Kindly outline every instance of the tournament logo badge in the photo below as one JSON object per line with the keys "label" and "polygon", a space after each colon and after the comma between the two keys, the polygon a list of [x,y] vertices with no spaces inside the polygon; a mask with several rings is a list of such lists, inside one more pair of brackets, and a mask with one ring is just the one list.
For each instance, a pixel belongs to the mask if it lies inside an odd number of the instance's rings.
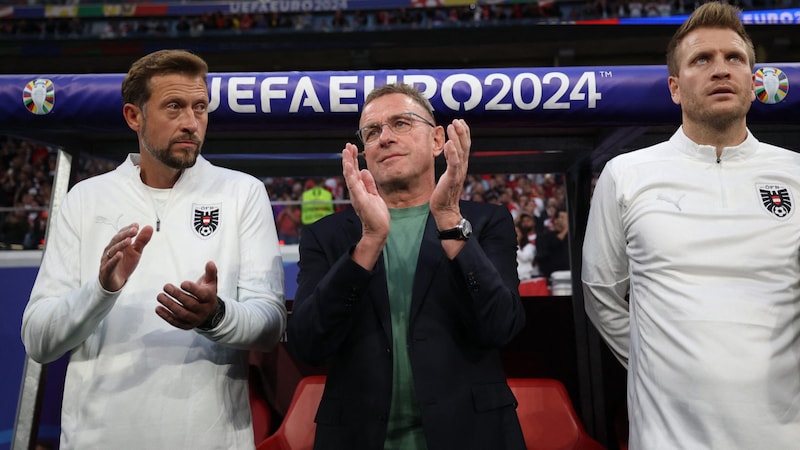
{"label": "tournament logo badge", "polygon": [[220,225],[220,205],[201,205],[193,204],[193,216],[192,227],[198,236],[204,239],[208,238],[216,232]]}
{"label": "tournament logo badge", "polygon": [[774,184],[761,184],[756,186],[759,192],[762,204],[767,211],[780,219],[784,219],[788,217],[792,210],[792,196],[787,186]]}
{"label": "tournament logo badge", "polygon": [[761,102],[767,104],[775,104],[780,102],[787,96],[789,88],[789,81],[786,73],[775,67],[764,67],[757,70],[755,74],[754,86],[757,99]]}
{"label": "tournament logo badge", "polygon": [[53,82],[48,79],[36,79],[30,82],[24,87],[22,98],[24,106],[32,113],[38,115],[44,115],[50,113],[54,107],[55,99],[55,90]]}

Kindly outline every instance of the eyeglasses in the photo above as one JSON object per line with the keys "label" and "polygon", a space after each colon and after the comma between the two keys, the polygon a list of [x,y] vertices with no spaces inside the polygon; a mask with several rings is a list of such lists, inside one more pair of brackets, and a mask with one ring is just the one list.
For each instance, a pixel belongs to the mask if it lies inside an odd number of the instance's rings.
{"label": "eyeglasses", "polygon": [[421,116],[413,112],[406,112],[389,117],[387,121],[383,123],[374,123],[360,128],[356,133],[359,139],[363,142],[365,146],[374,144],[378,141],[383,129],[383,126],[388,125],[391,131],[396,135],[400,135],[409,133],[413,127],[414,121],[422,122],[432,127],[437,127],[433,123]]}

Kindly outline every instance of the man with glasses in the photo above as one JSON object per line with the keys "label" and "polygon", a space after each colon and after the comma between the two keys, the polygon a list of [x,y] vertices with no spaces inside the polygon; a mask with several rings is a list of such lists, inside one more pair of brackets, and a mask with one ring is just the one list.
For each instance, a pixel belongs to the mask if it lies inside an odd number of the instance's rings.
{"label": "man with glasses", "polygon": [[[506,207],[459,200],[466,174],[471,138],[466,122],[456,119],[446,128],[436,125],[430,103],[416,88],[403,84],[390,84],[372,91],[365,101],[357,134],[363,144],[367,170],[359,170],[357,146],[347,143],[342,153],[343,169],[353,208],[324,218],[304,229],[300,247],[298,287],[288,331],[288,347],[294,356],[309,364],[328,364],[327,383],[317,414],[315,449],[525,449],[523,437],[515,411],[515,399],[506,382],[498,349],[508,343],[524,326],[525,316],[518,292],[514,223]],[[437,182],[434,162],[443,153],[448,166]]]}

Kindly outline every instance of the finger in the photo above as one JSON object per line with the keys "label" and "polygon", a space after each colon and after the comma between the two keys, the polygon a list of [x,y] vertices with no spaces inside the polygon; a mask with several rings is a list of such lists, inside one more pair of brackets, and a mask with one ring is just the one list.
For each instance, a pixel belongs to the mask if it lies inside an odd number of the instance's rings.
{"label": "finger", "polygon": [[358,162],[357,158],[358,150],[356,146],[348,142],[342,152],[342,157],[343,173],[348,171],[348,165],[350,171],[354,171],[358,166]]}
{"label": "finger", "polygon": [[213,261],[207,261],[205,268],[204,281],[207,283],[217,284],[217,280],[218,272],[216,265]]}
{"label": "finger", "polygon": [[200,318],[205,316],[204,311],[195,297],[184,292],[177,292],[170,293],[165,291],[155,296],[158,302],[180,321],[190,323],[196,322]]}
{"label": "finger", "polygon": [[460,130],[459,134],[461,143],[461,147],[464,154],[468,154],[471,146],[471,135],[469,127],[463,119],[459,119],[458,122]]}
{"label": "finger", "polygon": [[141,253],[144,248],[151,239],[154,231],[152,226],[144,226],[133,241],[133,247],[137,252]]}
{"label": "finger", "polygon": [[463,152],[464,150],[468,151],[471,141],[469,128],[463,119],[455,119],[448,127],[448,135],[457,147]]}
{"label": "finger", "polygon": [[103,256],[109,260],[119,251],[127,246],[130,242],[129,240],[135,235],[138,228],[138,225],[134,223],[125,227],[120,230],[113,236],[104,250]]}
{"label": "finger", "polygon": [[377,186],[373,176],[369,170],[364,169],[359,172],[360,178],[365,190],[366,191],[377,195]]}
{"label": "finger", "polygon": [[357,164],[357,158],[349,162],[343,162],[344,171],[343,172],[346,184],[351,196],[351,200],[355,196],[356,201],[360,198],[365,196],[367,191],[364,180],[363,170],[359,171]]}
{"label": "finger", "polygon": [[180,329],[189,330],[194,328],[194,324],[186,321],[182,320],[174,315],[170,310],[163,306],[157,306],[155,310],[156,314],[171,325],[175,327]]}
{"label": "finger", "polygon": [[[170,310],[174,309],[170,306],[174,304],[180,305],[183,308],[194,309],[193,307],[197,302],[196,298],[188,291],[184,289],[171,284],[166,284],[163,289],[163,292],[157,295],[157,300]],[[194,284],[190,282],[183,282],[184,285],[188,283]]]}

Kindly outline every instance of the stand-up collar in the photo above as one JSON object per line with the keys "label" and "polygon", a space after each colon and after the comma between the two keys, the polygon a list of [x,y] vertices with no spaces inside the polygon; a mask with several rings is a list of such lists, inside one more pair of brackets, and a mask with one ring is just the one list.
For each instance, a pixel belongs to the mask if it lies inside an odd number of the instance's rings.
{"label": "stand-up collar", "polygon": [[[704,161],[717,161],[716,147],[710,145],[698,144],[688,138],[684,132],[682,125],[669,140],[677,150],[691,157]],[[759,142],[747,128],[747,135],[745,140],[740,144],[736,146],[724,147],[721,155],[720,160],[727,161],[743,160],[755,154],[759,146]]]}
{"label": "stand-up collar", "polygon": [[[117,170],[124,176],[134,179],[140,183],[141,183],[139,163],[140,163],[140,154],[136,153],[130,153],[123,164],[117,167]],[[210,165],[208,161],[204,159],[202,155],[198,155],[197,160],[194,166],[190,168],[184,169],[176,184],[179,183],[184,183],[188,180],[193,178],[197,172],[202,172],[204,168]]]}

